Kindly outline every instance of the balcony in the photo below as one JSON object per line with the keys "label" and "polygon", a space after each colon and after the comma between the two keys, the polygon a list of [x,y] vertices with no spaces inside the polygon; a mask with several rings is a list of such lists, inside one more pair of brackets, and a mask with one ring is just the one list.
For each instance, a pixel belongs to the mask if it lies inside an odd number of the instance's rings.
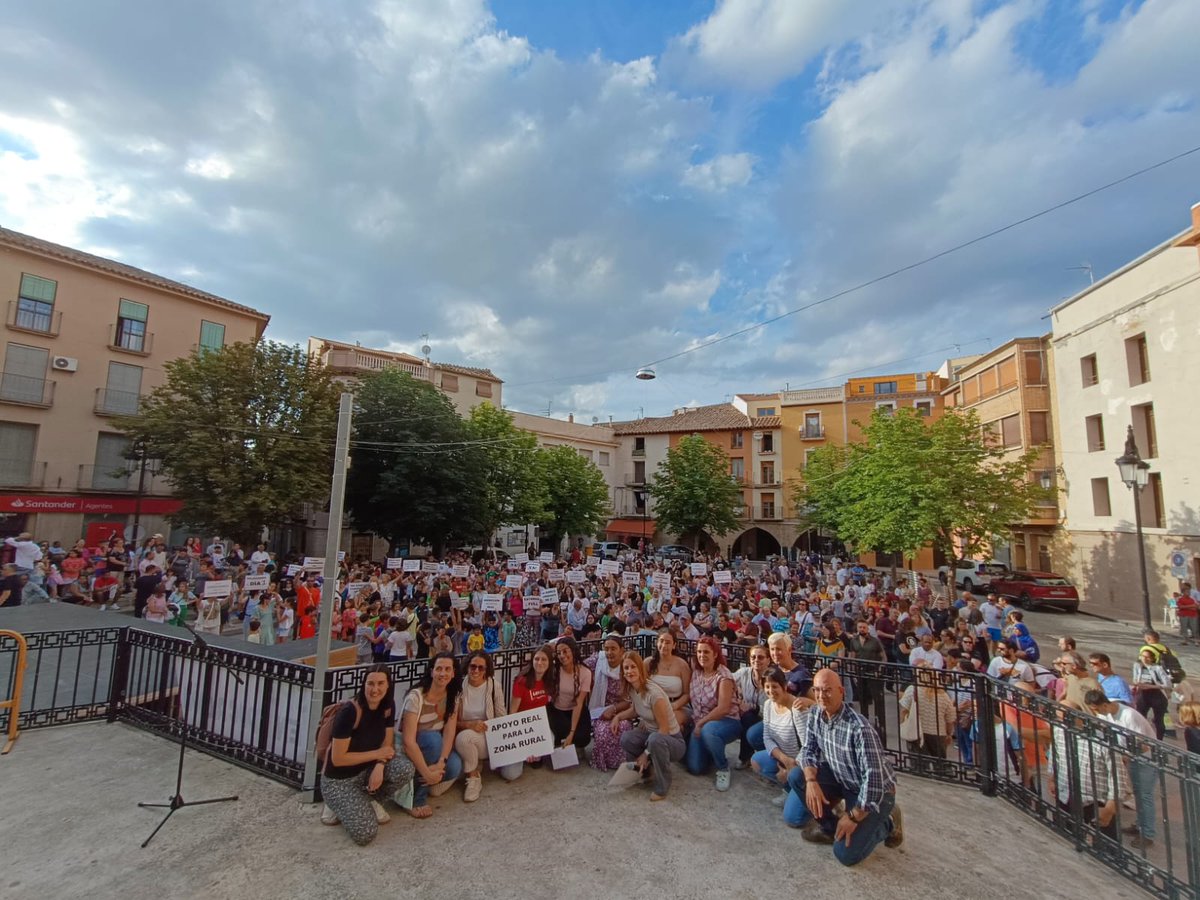
{"label": "balcony", "polygon": [[108,416],[134,416],[140,412],[140,403],[143,396],[139,393],[98,388],[97,387],[94,406],[94,411],[97,415]]}
{"label": "balcony", "polygon": [[154,333],[137,334],[121,331],[115,323],[109,326],[108,348],[113,351],[148,357],[152,351]]}
{"label": "balcony", "polygon": [[844,390],[842,386],[795,391],[786,391],[781,394],[781,403],[785,406],[803,405],[819,403],[840,402],[844,399]]}
{"label": "balcony", "polygon": [[393,368],[406,372],[416,378],[431,382],[433,369],[422,364],[408,362],[354,350],[331,350],[325,357],[325,366],[337,371],[350,373],[363,372],[375,372]]}
{"label": "balcony", "polygon": [[779,521],[782,517],[780,507],[770,506],[763,506],[761,507],[753,507],[751,511],[753,520],[760,521]]}
{"label": "balcony", "polygon": [[[137,475],[134,470],[126,467],[109,465],[80,465],[77,485],[77,489],[83,491],[136,492],[138,485]],[[147,483],[151,480],[147,477]]]}
{"label": "balcony", "polygon": [[632,451],[632,456],[636,458],[644,458],[646,454],[645,447],[639,448],[635,447]]}
{"label": "balcony", "polygon": [[778,474],[768,472],[761,474],[759,478],[755,482],[754,487],[759,488],[779,487],[781,483]]}
{"label": "balcony", "polygon": [[637,487],[645,485],[645,478],[644,473],[639,475],[636,471],[632,473],[626,473],[624,483],[626,486]]}
{"label": "balcony", "polygon": [[40,488],[44,486],[47,467],[47,463],[21,459],[4,458],[0,460],[0,487],[7,488]]}
{"label": "balcony", "polygon": [[9,301],[6,322],[7,327],[11,330],[43,336],[56,337],[60,331],[62,313],[52,309],[48,311],[41,311],[34,307],[20,305],[20,301]]}
{"label": "balcony", "polygon": [[55,382],[42,378],[5,373],[0,378],[0,401],[19,405],[46,408],[53,406]]}
{"label": "balcony", "polygon": [[732,482],[739,485],[745,484],[746,480],[744,473],[731,473],[729,477]]}
{"label": "balcony", "polygon": [[810,441],[823,440],[825,437],[825,429],[823,425],[805,425],[800,430],[800,439],[803,441]]}

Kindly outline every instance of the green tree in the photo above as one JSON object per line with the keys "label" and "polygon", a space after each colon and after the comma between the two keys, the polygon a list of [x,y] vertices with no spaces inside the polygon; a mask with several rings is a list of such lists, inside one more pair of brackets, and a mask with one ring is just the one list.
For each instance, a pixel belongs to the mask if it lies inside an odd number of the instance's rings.
{"label": "green tree", "polygon": [[540,521],[545,512],[546,484],[539,469],[537,439],[534,434],[516,429],[511,414],[488,403],[473,408],[466,422],[468,434],[477,444],[473,449],[477,459],[482,487],[482,502],[478,514],[481,530],[478,540],[486,546],[499,526],[507,523],[520,524]]}
{"label": "green tree", "polygon": [[220,350],[197,353],[166,363],[166,381],[142,401],[139,415],[120,420],[117,426],[159,462],[183,507],[173,520],[252,544],[265,526],[279,526],[292,519],[304,502],[318,502],[328,494],[340,389],[324,367],[308,359],[299,347],[262,341],[229,345]]}
{"label": "green tree", "polygon": [[582,457],[574,448],[567,446],[555,446],[538,451],[539,472],[547,494],[544,514],[537,522],[549,533],[556,545],[567,535],[594,535],[605,522],[610,510],[608,488],[600,469],[592,462]]}
{"label": "green tree", "polygon": [[347,479],[346,504],[357,528],[369,529],[393,541],[406,539],[441,550],[449,540],[475,541],[483,531],[484,489],[479,456],[466,422],[460,417],[449,399],[432,385],[393,368],[363,378],[355,392],[353,461]]}
{"label": "green tree", "polygon": [[730,478],[730,464],[725,452],[696,433],[682,439],[675,448],[670,449],[647,488],[655,503],[655,516],[660,526],[697,546],[701,531],[722,535],[736,529],[739,523],[737,511],[743,502],[741,488]]}

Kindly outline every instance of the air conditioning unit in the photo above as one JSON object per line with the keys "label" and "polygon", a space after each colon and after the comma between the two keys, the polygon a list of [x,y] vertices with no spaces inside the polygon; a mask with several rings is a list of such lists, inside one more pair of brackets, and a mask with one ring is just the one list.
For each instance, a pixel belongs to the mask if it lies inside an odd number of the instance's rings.
{"label": "air conditioning unit", "polygon": [[78,359],[64,356],[55,356],[52,360],[52,369],[67,372],[73,372],[77,371],[78,365]]}

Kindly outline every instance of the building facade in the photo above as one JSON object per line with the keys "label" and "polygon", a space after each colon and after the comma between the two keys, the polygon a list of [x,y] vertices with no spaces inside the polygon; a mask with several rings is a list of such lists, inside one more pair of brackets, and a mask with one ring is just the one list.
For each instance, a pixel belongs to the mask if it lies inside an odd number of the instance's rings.
{"label": "building facade", "polygon": [[[1153,617],[1178,583],[1170,571],[1169,554],[1182,550],[1192,583],[1200,577],[1200,481],[1197,477],[1200,420],[1192,415],[1192,392],[1200,381],[1200,357],[1195,347],[1200,325],[1200,206],[1192,208],[1192,226],[1055,307],[1051,314],[1054,382],[1067,525],[1053,555],[1056,566],[1075,579],[1087,609],[1140,618],[1142,590],[1139,573],[1134,502],[1140,502]],[[1121,482],[1114,459],[1123,453],[1127,432],[1131,425],[1139,453],[1149,465],[1147,484],[1136,496]]]}
{"label": "building facade", "polygon": [[149,272],[6,229],[0,229],[0,282],[6,303],[4,359],[0,383],[0,537],[31,530],[38,538],[70,544],[81,537],[96,541],[127,529],[137,518],[139,531],[168,533],[166,517],[180,508],[166,480],[157,473],[154,461],[130,460],[128,440],[113,426],[113,417],[138,413],[142,397],[165,381],[165,363],[204,349],[259,340],[269,320],[267,314]]}

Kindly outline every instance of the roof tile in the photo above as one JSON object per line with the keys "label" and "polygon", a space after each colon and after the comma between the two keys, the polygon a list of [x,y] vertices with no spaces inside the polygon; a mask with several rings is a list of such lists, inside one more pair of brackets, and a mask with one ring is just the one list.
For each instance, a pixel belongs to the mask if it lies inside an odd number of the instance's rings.
{"label": "roof tile", "polygon": [[617,422],[612,424],[615,434],[665,434],[681,432],[736,430],[750,427],[750,418],[730,404],[724,403],[692,408],[684,412],[664,417],[651,417],[625,422]]}

